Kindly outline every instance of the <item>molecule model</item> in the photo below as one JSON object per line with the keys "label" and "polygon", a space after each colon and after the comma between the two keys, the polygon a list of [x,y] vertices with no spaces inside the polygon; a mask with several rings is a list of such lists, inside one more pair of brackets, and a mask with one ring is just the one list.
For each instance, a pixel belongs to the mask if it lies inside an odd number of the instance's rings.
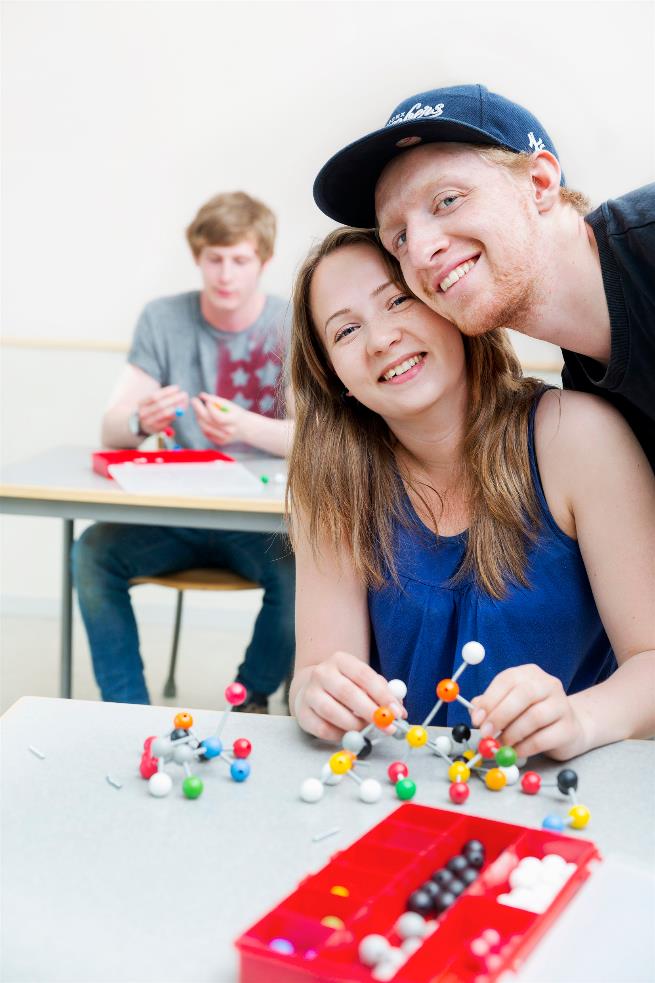
{"label": "molecule model", "polygon": [[192,733],[193,718],[186,710],[175,715],[173,723],[175,728],[167,735],[160,737],[148,737],[144,743],[140,766],[140,774],[147,781],[150,794],[158,798],[167,796],[172,789],[172,779],[164,767],[171,762],[181,766],[186,774],[181,788],[188,799],[196,799],[202,794],[204,783],[191,769],[191,762],[205,762],[215,758],[222,761],[229,769],[232,780],[239,783],[244,782],[250,774],[250,766],[247,760],[252,750],[251,742],[244,738],[235,739],[231,751],[225,749],[221,737],[230,710],[244,702],[247,695],[245,688],[239,683],[232,683],[225,689],[225,697],[229,707],[224,711],[215,733],[201,741]]}
{"label": "molecule model", "polygon": [[[362,779],[355,770],[355,765],[370,755],[374,745],[387,736],[406,743],[406,755],[425,748],[446,762],[451,783],[450,798],[454,804],[463,804],[469,796],[468,781],[474,771],[493,792],[517,782],[519,778],[516,753],[511,747],[501,747],[495,737],[481,740],[476,751],[470,747],[471,730],[465,723],[453,726],[452,738],[443,734],[431,740],[427,728],[444,703],[459,701],[471,712],[473,705],[461,695],[458,681],[467,667],[480,664],[485,656],[485,648],[478,641],[468,641],[461,649],[462,662],[452,678],[440,680],[436,688],[437,702],[421,725],[411,725],[396,717],[390,707],[378,706],[373,713],[371,722],[360,731],[349,731],[344,734],[342,750],[333,755],[324,767],[320,778],[307,779],[301,784],[300,797],[307,802],[317,802],[322,798],[325,786],[337,784],[345,774],[359,785],[359,797],[363,801],[372,803],[378,801],[382,793],[381,785],[375,779]],[[388,767],[387,774],[399,799],[406,802],[416,794],[416,784],[410,777],[406,760],[396,760]],[[388,685],[394,697],[402,702],[408,692],[403,680],[391,679]],[[454,744],[465,744],[464,755],[452,759]],[[484,759],[494,762],[494,767],[481,767]]]}

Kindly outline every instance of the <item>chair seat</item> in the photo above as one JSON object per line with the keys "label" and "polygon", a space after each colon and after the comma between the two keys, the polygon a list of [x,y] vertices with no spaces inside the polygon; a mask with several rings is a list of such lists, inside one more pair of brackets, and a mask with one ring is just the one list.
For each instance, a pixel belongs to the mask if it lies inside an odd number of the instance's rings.
{"label": "chair seat", "polygon": [[208,591],[235,590],[248,590],[259,589],[260,585],[255,582],[246,579],[231,570],[218,568],[193,568],[156,576],[150,576],[136,577],[130,580],[130,586],[145,584],[155,585],[173,588],[179,591],[192,590]]}

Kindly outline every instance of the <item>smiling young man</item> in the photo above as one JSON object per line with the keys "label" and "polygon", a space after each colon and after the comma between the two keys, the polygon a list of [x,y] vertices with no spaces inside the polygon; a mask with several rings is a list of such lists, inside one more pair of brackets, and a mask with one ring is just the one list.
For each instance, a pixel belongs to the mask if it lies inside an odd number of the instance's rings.
{"label": "smiling young man", "polygon": [[[202,206],[187,231],[187,239],[202,279],[202,289],[158,299],[147,304],[138,321],[128,359],[101,424],[103,445],[115,448],[135,447],[147,436],[174,426],[176,443],[189,448],[227,447],[229,454],[255,448],[272,455],[285,456],[291,440],[292,423],[281,394],[282,369],[286,346],[286,302],[261,290],[261,276],[274,251],[276,218],[267,206],[242,192],[220,194]],[[149,703],[129,589],[130,579],[195,567],[226,567],[263,586],[264,600],[243,662],[236,677],[248,690],[248,699],[239,710],[267,713],[268,697],[290,673],[294,652],[294,564],[286,537],[260,533],[98,523],[90,527],[73,547],[73,573],[98,683],[105,701]]]}
{"label": "smiling young man", "polygon": [[377,227],[384,246],[399,260],[406,281],[419,298],[470,336],[505,326],[562,347],[564,358],[563,386],[601,395],[616,406],[628,420],[654,468],[655,454],[655,183],[608,202],[591,212],[583,194],[567,189],[554,145],[536,117],[522,107],[476,84],[431,90],[408,98],[395,109],[385,126],[350,145],[330,159],[317,176],[313,192],[319,208],[336,221],[359,227]]}

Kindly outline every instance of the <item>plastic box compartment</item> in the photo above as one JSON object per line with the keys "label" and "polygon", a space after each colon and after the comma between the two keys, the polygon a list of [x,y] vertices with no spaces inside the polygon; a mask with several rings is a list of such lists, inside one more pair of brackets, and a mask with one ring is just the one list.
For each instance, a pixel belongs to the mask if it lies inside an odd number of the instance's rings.
{"label": "plastic box compartment", "polygon": [[103,477],[113,480],[108,470],[111,465],[115,465],[136,462],[150,465],[162,463],[168,464],[183,463],[209,463],[215,461],[226,461],[233,462],[234,458],[215,450],[194,450],[190,449],[172,450],[141,451],[135,449],[131,450],[100,451],[92,453],[92,466],[94,471]]}
{"label": "plastic box compartment", "polygon": [[[371,970],[358,960],[358,946],[362,938],[373,933],[385,935],[394,946],[400,942],[394,931],[395,921],[406,909],[407,896],[474,837],[484,842],[487,856],[479,877],[437,921],[437,928],[391,979],[396,983],[491,983],[505,972],[516,969],[588,877],[593,862],[601,858],[594,843],[569,836],[413,804],[404,804],[344,851],[337,853],[323,869],[304,879],[296,890],[238,938],[242,983],[294,983],[306,980],[371,982]],[[542,915],[500,904],[495,898],[508,888],[508,875],[523,856],[541,857],[553,852],[576,864],[576,870]],[[496,929],[502,940],[490,968],[471,953],[471,942],[487,928]],[[291,941],[294,951],[288,954],[272,951],[268,944],[278,937]],[[348,889],[347,896],[330,891],[335,886]]]}

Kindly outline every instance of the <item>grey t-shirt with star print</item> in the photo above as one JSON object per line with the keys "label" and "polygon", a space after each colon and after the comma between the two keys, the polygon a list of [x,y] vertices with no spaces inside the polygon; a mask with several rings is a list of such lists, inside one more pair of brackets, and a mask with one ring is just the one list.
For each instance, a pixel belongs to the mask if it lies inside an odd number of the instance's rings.
{"label": "grey t-shirt with star print", "polygon": [[[211,326],[202,315],[199,290],[152,300],[139,316],[127,361],[150,375],[162,386],[176,384],[193,398],[203,391],[217,394],[251,411],[275,418],[284,418],[284,366],[289,338],[288,303],[279,297],[267,295],[262,313],[247,329],[237,332],[224,331]],[[184,415],[173,420],[177,443],[184,447],[199,449],[214,447],[200,431],[193,409],[190,405]],[[239,447],[244,445],[229,445],[230,451]]]}

